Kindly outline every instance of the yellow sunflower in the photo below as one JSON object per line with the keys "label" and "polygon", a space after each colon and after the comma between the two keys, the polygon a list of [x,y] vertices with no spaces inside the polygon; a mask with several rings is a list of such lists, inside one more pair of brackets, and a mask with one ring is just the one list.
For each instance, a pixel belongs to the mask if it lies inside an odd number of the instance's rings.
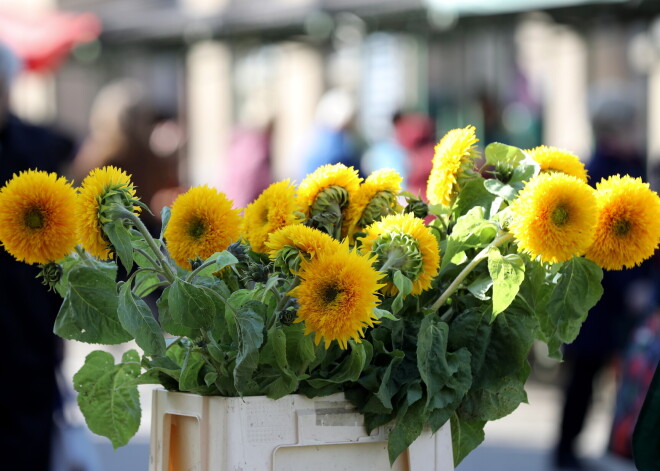
{"label": "yellow sunflower", "polygon": [[[297,272],[302,258],[308,260],[316,257],[321,253],[325,251],[336,251],[340,249],[342,245],[340,242],[329,235],[316,229],[305,226],[301,224],[293,224],[285,227],[271,234],[265,244],[270,256],[281,268],[287,267],[290,272]],[[281,263],[277,263],[277,259],[281,259]]]}
{"label": "yellow sunflower", "polygon": [[345,349],[350,338],[360,343],[364,328],[372,326],[378,321],[373,312],[379,301],[376,293],[381,286],[378,281],[383,275],[374,269],[369,258],[360,255],[356,252],[349,251],[347,245],[342,245],[341,250],[322,253],[310,261],[304,261],[300,275],[301,281],[297,287],[290,291],[289,295],[296,298],[299,305],[296,322],[305,322],[305,334],[315,333],[315,343],[319,344],[323,337],[326,349],[334,339],[341,348]]}
{"label": "yellow sunflower", "polygon": [[474,158],[476,152],[475,145],[478,140],[475,134],[475,128],[471,125],[461,129],[455,129],[448,132],[435,147],[432,170],[429,176],[427,188],[427,198],[431,204],[440,204],[450,206],[459,188],[459,178],[464,171],[472,169]]}
{"label": "yellow sunflower", "polygon": [[214,253],[223,251],[234,241],[239,238],[241,221],[238,210],[232,208],[232,202],[222,193],[205,185],[191,188],[185,193],[178,196],[172,206],[170,219],[164,234],[169,252],[177,264],[183,268],[190,269],[190,261],[197,258],[206,259]]}
{"label": "yellow sunflower", "polygon": [[104,209],[113,199],[132,209],[137,214],[140,208],[132,205],[131,201],[136,199],[134,187],[129,176],[121,169],[111,166],[93,169],[82,182],[79,192],[78,203],[76,207],[76,215],[79,221],[79,238],[83,248],[92,255],[101,259],[108,259],[111,255],[109,243],[103,231],[101,218]]}
{"label": "yellow sunflower", "polygon": [[509,227],[520,249],[534,257],[539,257],[543,261],[554,263],[565,261],[576,255],[582,255],[591,244],[594,235],[596,219],[596,202],[593,188],[578,178],[563,173],[554,172],[540,174],[529,181],[511,205],[512,219]]}
{"label": "yellow sunflower", "polygon": [[254,251],[263,252],[267,250],[265,243],[270,234],[283,227],[300,222],[295,212],[299,211],[295,193],[295,188],[288,179],[271,185],[251,204],[244,210],[243,233]]}
{"label": "yellow sunflower", "polygon": [[343,236],[342,231],[350,201],[359,187],[361,180],[357,171],[352,167],[347,167],[342,164],[320,166],[303,180],[298,187],[298,201],[301,209],[307,218],[312,222],[313,226],[339,239]]}
{"label": "yellow sunflower", "polygon": [[530,150],[525,151],[539,164],[542,172],[550,172],[555,171],[574,176],[582,181],[587,182],[588,177],[586,168],[577,155],[570,152],[553,147],[542,145]]}
{"label": "yellow sunflower", "polygon": [[350,236],[357,231],[361,231],[367,226],[396,211],[399,206],[396,198],[401,189],[402,176],[392,169],[381,169],[373,172],[359,187],[350,203],[345,224],[347,228],[346,233]]}
{"label": "yellow sunflower", "polygon": [[77,196],[75,190],[64,177],[59,177],[54,173],[49,173],[42,171],[30,170],[13,176],[0,191],[0,241],[6,250],[16,259],[30,264],[37,263],[44,264],[62,259],[73,250],[77,242],[77,219],[72,209],[75,208]]}
{"label": "yellow sunflower", "polygon": [[363,239],[363,249],[377,255],[379,268],[387,274],[387,284],[384,292],[389,295],[395,295],[398,291],[393,282],[394,272],[398,270],[412,281],[412,295],[416,295],[430,288],[434,277],[438,274],[440,260],[438,243],[435,237],[421,219],[417,218],[412,214],[390,215],[366,228],[367,235]]}
{"label": "yellow sunflower", "polygon": [[625,267],[634,267],[654,254],[660,238],[660,199],[654,191],[650,190],[649,185],[638,178],[616,175],[603,180],[597,184],[596,197],[598,212],[598,220],[593,243],[586,252],[585,256],[607,270],[619,270]]}

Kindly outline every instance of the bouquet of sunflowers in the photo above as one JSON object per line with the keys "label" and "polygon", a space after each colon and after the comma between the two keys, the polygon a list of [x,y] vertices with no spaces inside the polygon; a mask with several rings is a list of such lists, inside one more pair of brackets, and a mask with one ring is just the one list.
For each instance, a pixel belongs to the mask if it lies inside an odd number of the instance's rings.
{"label": "bouquet of sunflowers", "polygon": [[[602,269],[615,270],[636,265],[653,254],[660,236],[660,198],[640,179],[616,175],[591,187],[583,163],[572,153],[545,146],[526,151],[495,142],[478,152],[474,127],[451,130],[436,146],[426,201],[401,191],[401,176],[391,170],[378,170],[362,181],[355,170],[339,164],[320,167],[296,186],[287,180],[273,184],[240,214],[223,194],[208,186],[193,187],[163,211],[161,237],[152,237],[138,217],[143,206],[128,175],[113,166],[92,171],[76,189],[64,178],[33,169],[15,176],[0,191],[0,240],[6,250],[25,263],[41,264],[43,281],[64,298],[53,331],[63,338],[98,344],[119,344],[133,339],[142,352],[128,350],[117,365],[110,353],[94,351],[73,379],[79,404],[91,430],[109,438],[115,447],[126,444],[141,422],[138,384],[159,384],[169,390],[224,396],[266,395],[275,399],[295,392],[312,397],[341,392],[362,412],[368,430],[390,423],[388,450],[392,462],[429,426],[433,432],[450,420],[456,464],[483,440],[485,422],[510,414],[526,397],[524,385],[530,369],[526,358],[535,338],[545,342],[552,356],[561,357],[561,345],[574,340],[588,312],[602,294]],[[157,309],[150,308],[144,298],[157,297]]]}

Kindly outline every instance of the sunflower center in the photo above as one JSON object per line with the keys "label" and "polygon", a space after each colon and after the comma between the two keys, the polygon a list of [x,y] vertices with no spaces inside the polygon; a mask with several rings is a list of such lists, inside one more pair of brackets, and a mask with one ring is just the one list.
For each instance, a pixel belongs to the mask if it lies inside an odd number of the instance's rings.
{"label": "sunflower center", "polygon": [[321,291],[321,298],[325,304],[330,304],[335,301],[337,297],[342,291],[339,285],[335,282],[333,282],[324,286]]}
{"label": "sunflower center", "polygon": [[45,223],[45,214],[40,208],[34,207],[28,210],[24,215],[24,222],[26,226],[30,229],[36,230],[44,228]]}
{"label": "sunflower center", "polygon": [[632,229],[632,225],[629,221],[624,219],[620,219],[615,222],[613,226],[613,231],[616,236],[620,237],[624,237],[628,235]]}
{"label": "sunflower center", "polygon": [[552,211],[551,215],[551,219],[553,223],[557,226],[562,226],[566,224],[569,220],[569,212],[564,204],[561,204]]}
{"label": "sunflower center", "polygon": [[206,230],[206,225],[204,221],[200,218],[196,218],[191,221],[188,227],[188,233],[192,238],[197,239],[201,238],[204,234]]}

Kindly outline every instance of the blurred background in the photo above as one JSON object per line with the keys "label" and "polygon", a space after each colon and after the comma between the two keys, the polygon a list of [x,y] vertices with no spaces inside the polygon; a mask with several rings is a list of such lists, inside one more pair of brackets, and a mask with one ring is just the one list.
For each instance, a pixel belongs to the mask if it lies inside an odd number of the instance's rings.
{"label": "blurred background", "polygon": [[[9,108],[22,120],[58,130],[74,143],[73,157],[61,169],[78,182],[95,166],[115,163],[133,174],[140,196],[156,213],[190,185],[208,184],[227,192],[238,208],[247,205],[272,181],[288,178],[298,181],[319,164],[341,161],[359,168],[364,176],[383,165],[401,170],[410,191],[423,193],[435,142],[451,128],[474,124],[482,144],[497,141],[528,149],[543,144],[569,149],[588,163],[604,154],[625,160],[626,166],[609,165],[609,174],[622,167],[645,178],[657,192],[660,175],[660,2],[656,0],[0,0],[0,40],[20,59],[22,70],[11,86]],[[578,469],[582,463],[558,459],[563,403],[570,384],[582,392],[577,410],[590,412],[574,426],[580,436],[566,447],[594,469],[627,470],[635,467],[612,443],[614,415],[620,410],[622,381],[635,353],[651,373],[657,363],[657,315],[653,261],[629,279],[612,286],[617,299],[607,310],[622,338],[618,342],[586,349],[590,367],[578,386],[571,372],[539,350],[532,352],[528,403],[506,418],[487,425],[485,443],[459,466],[458,470],[495,470]],[[139,434],[128,446],[114,452],[106,439],[89,435],[80,423],[70,389],[71,376],[82,364],[89,346],[68,342],[62,366],[66,433],[59,469],[144,471],[148,467],[149,391],[144,388],[145,414]],[[643,391],[644,380],[629,379]],[[157,231],[157,216],[148,223]]]}

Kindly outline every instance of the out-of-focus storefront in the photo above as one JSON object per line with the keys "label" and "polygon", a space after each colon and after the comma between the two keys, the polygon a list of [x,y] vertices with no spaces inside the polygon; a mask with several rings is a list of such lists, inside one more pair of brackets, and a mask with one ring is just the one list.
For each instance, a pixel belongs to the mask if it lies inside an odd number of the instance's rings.
{"label": "out-of-focus storefront", "polygon": [[220,185],[227,166],[226,152],[233,128],[244,123],[273,123],[273,159],[276,179],[296,175],[302,149],[318,103],[326,90],[337,88],[347,91],[356,102],[355,128],[367,144],[387,136],[393,112],[402,109],[426,112],[434,119],[438,136],[455,126],[475,124],[484,142],[498,140],[525,147],[545,143],[571,149],[587,160],[591,148],[590,106],[607,92],[632,102],[640,113],[637,141],[653,156],[660,156],[660,139],[654,131],[660,120],[660,99],[660,20],[660,4],[653,1],[627,1],[547,0],[543,1],[433,0],[59,0],[58,7],[66,11],[91,11],[103,22],[100,39],[74,49],[72,56],[59,70],[52,86],[57,105],[53,112],[58,122],[81,137],[88,131],[89,112],[97,92],[112,81],[124,77],[138,78],[164,113],[177,117],[186,129],[187,143],[181,155],[187,183]]}

